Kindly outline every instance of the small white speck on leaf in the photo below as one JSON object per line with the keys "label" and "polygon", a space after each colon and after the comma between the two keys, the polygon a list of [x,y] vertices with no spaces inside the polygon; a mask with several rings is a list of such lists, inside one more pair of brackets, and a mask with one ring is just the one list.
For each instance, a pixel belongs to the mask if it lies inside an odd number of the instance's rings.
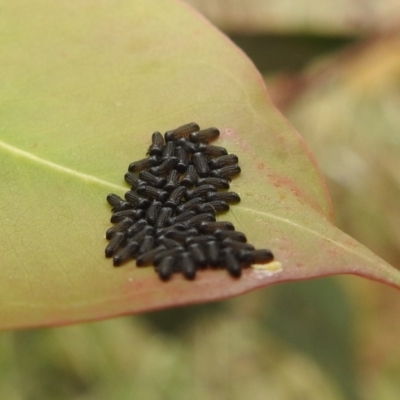
{"label": "small white speck on leaf", "polygon": [[253,273],[256,278],[261,279],[266,277],[272,276],[283,271],[282,264],[278,261],[274,261],[266,264],[254,264],[250,267],[253,269]]}

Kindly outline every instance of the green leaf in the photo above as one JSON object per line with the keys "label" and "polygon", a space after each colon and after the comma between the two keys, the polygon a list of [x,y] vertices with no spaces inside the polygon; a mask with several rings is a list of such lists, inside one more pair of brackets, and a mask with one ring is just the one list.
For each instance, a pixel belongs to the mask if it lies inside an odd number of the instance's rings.
{"label": "green leaf", "polygon": [[[0,15],[0,51],[1,67],[0,118],[1,218],[0,319],[2,328],[57,325],[230,297],[271,283],[342,273],[353,273],[400,287],[400,274],[369,251],[334,227],[329,199],[323,182],[301,138],[271,104],[260,76],[248,60],[223,36],[191,10],[171,0],[136,2],[126,0],[114,1],[55,2],[48,0],[33,3],[17,0],[3,5]],[[238,229],[244,231],[255,247],[271,247],[282,267],[274,270],[246,270],[242,278],[236,281],[224,271],[204,271],[192,283],[177,275],[168,283],[160,282],[152,268],[137,269],[133,262],[116,270],[104,256],[104,233],[109,226],[110,208],[105,199],[110,191],[122,195],[127,190],[123,177],[129,162],[144,157],[152,131],[164,131],[193,120],[203,127],[218,126],[223,133],[218,143],[239,156],[243,172],[231,188],[241,194],[242,202],[226,215]]]}

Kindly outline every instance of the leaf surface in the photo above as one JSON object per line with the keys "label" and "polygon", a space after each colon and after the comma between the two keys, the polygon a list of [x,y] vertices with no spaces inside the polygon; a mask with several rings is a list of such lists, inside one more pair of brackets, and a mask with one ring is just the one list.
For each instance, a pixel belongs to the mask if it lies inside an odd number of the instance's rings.
{"label": "leaf surface", "polygon": [[[1,170],[0,227],[1,256],[0,325],[4,329],[33,326],[58,325],[225,298],[274,283],[351,272],[400,287],[400,274],[369,251],[334,227],[330,202],[322,179],[301,138],[271,104],[260,76],[246,57],[207,22],[183,5],[174,1],[133,2],[126,0],[52,2],[47,0],[31,3],[17,0],[3,5],[0,17],[0,76],[2,89],[0,93],[0,166]],[[122,179],[129,163],[145,156],[151,133],[156,130],[165,131],[193,120],[203,127],[218,126],[222,133],[217,143],[238,155],[243,172],[232,184],[232,190],[239,192],[243,200],[225,216],[258,248],[270,247],[283,268],[275,270],[246,270],[241,279],[235,280],[224,271],[204,271],[192,283],[177,275],[168,283],[160,282],[152,268],[137,269],[133,262],[116,270],[104,256],[105,232],[109,226],[110,208],[105,199],[110,191],[122,195],[128,188]]]}

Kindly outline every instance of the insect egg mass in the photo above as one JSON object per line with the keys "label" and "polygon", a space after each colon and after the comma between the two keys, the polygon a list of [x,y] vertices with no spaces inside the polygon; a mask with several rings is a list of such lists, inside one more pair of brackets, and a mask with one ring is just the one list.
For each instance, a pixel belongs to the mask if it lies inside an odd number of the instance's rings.
{"label": "insect egg mass", "polygon": [[217,269],[225,269],[235,278],[241,277],[242,269],[249,267],[253,263],[263,264],[273,261],[272,251],[265,249],[256,249],[248,242],[245,234],[237,231],[231,222],[218,220],[216,216],[222,212],[227,212],[232,204],[240,202],[240,197],[237,193],[230,191],[230,178],[237,175],[241,172],[236,154],[229,154],[225,148],[208,144],[219,137],[219,130],[213,127],[201,130],[198,124],[192,122],[166,132],[164,136],[159,132],[153,132],[147,153],[148,157],[132,162],[129,166],[124,178],[131,188],[125,195],[125,200],[115,194],[109,194],[106,199],[112,207],[111,222],[115,224],[106,231],[106,238],[109,242],[105,250],[105,256],[113,259],[113,266],[120,266],[136,258],[136,267],[145,267],[153,265],[161,280],[167,281],[174,273],[182,273],[186,279],[192,280],[196,277],[197,271],[208,268]]}

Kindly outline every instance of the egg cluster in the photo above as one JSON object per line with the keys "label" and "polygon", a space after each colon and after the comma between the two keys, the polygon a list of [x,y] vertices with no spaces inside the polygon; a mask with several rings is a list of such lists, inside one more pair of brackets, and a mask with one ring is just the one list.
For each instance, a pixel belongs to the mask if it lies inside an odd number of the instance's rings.
{"label": "egg cluster", "polygon": [[147,153],[148,157],[131,163],[125,176],[125,180],[131,187],[123,199],[115,194],[108,194],[107,202],[113,207],[111,221],[115,225],[106,231],[106,237],[110,241],[105,250],[106,257],[112,257],[114,266],[119,266],[130,259],[136,259],[136,266],[141,267],[154,265],[157,272],[162,280],[168,280],[174,272],[182,272],[187,279],[195,279],[197,270],[209,267],[216,268],[226,268],[233,277],[240,277],[243,268],[255,263],[267,263],[273,260],[272,252],[266,249],[256,250],[247,240],[244,234],[235,230],[234,226],[229,221],[216,221],[216,215],[229,210],[230,204],[240,202],[238,193],[228,191],[230,184],[230,178],[241,172],[236,155],[228,153],[225,148],[208,144],[219,136],[219,130],[215,128],[201,130],[196,123],[189,123],[173,130],[166,132],[164,136],[159,132],[152,133],[152,142]]}

